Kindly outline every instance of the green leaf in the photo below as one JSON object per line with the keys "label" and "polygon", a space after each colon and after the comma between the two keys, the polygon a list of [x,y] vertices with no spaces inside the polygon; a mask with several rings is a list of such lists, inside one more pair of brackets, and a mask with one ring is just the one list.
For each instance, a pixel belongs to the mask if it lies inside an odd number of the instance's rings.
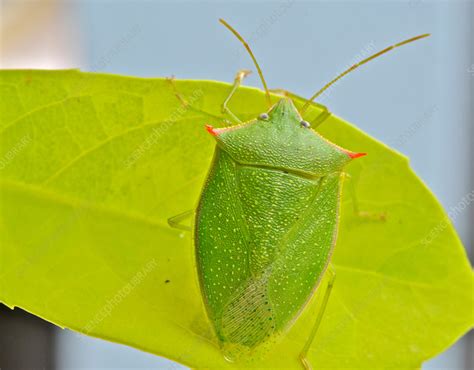
{"label": "green leaf", "polygon": [[[223,369],[238,366],[225,361],[214,343],[201,298],[196,276],[191,235],[168,227],[167,218],[195,207],[212,155],[214,142],[204,129],[205,123],[219,126],[223,121],[220,105],[230,88],[229,84],[207,81],[175,81],[173,86],[167,79],[144,79],[66,71],[0,71],[0,301],[12,308],[18,306],[60,326],[148,351],[199,369]],[[309,355],[314,368],[391,368],[416,369],[425,360],[444,350],[473,326],[473,274],[462,245],[444,211],[430,192],[409,167],[407,159],[334,115],[321,126],[320,133],[349,150],[369,152],[368,156],[351,164],[347,169],[355,186],[361,210],[386,213],[386,221],[362,219],[354,215],[348,186],[344,190],[340,232],[333,260],[337,274],[336,283],[322,325]],[[317,294],[287,335],[266,358],[253,360],[252,367],[301,368],[298,357],[313,322],[315,308],[321,298]],[[243,120],[255,117],[266,109],[263,92],[250,88],[241,88],[230,106]],[[319,112],[318,106],[312,106],[307,117],[314,118]]]}

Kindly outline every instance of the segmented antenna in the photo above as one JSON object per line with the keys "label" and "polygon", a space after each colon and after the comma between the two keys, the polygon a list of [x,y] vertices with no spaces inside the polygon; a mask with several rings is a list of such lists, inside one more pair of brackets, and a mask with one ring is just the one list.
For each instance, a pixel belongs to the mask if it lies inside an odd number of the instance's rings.
{"label": "segmented antenna", "polygon": [[390,46],[384,49],[353,65],[339,75],[328,83],[322,88],[318,91],[306,102],[302,108],[300,113],[303,114],[310,104],[325,91],[331,86],[339,80],[346,75],[359,67],[364,64],[388,52],[389,51],[398,47],[420,39],[430,36],[430,34],[424,34],[411,38]]}
{"label": "segmented antenna", "polygon": [[250,47],[241,35],[231,26],[224,20],[223,19],[219,19],[220,23],[221,23],[232,32],[243,45],[246,49],[251,57],[257,70],[264,88],[267,100],[269,105],[271,105],[271,100],[270,93],[265,80],[261,69]]}

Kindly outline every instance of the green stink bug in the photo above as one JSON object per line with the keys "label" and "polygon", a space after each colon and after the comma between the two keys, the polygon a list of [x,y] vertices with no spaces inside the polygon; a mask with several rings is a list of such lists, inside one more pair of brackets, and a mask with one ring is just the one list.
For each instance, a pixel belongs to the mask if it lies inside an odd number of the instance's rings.
{"label": "green stink bug", "polygon": [[[243,355],[251,357],[286,332],[307,304],[328,269],[330,275],[315,323],[300,356],[303,366],[311,368],[306,356],[319,326],[334,282],[335,274],[330,266],[330,260],[336,241],[344,167],[352,160],[365,155],[344,149],[328,141],[314,131],[302,116],[310,103],[329,87],[351,71],[389,50],[427,36],[421,35],[386,48],[354,65],[335,78],[310,98],[299,112],[289,97],[284,97],[271,107],[271,96],[261,70],[248,44],[228,23],[220,21],[241,41],[251,56],[262,81],[270,109],[251,121],[222,128],[207,127],[208,132],[213,135],[217,143],[211,167],[200,197],[194,220],[194,239],[197,268],[203,299],[221,349],[228,360],[235,360]],[[237,75],[229,97],[223,102],[223,111],[235,120],[239,120],[226,106],[248,71],[241,71]],[[170,226],[187,229],[178,222],[194,212],[187,212],[169,219]],[[321,123],[331,114],[325,108],[317,122]]]}

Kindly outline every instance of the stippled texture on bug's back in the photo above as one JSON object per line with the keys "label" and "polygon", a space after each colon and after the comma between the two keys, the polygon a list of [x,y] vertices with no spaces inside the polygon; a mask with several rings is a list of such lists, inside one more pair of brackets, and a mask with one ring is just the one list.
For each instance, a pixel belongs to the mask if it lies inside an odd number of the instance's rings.
{"label": "stippled texture on bug's back", "polygon": [[[263,275],[253,278],[249,278],[244,282],[243,286],[234,293],[224,307],[220,322],[222,335],[227,343],[232,343],[251,348],[268,339],[275,330],[275,319],[272,307],[267,293],[268,277]],[[233,356],[232,352],[227,355]]]}
{"label": "stippled texture on bug's back", "polygon": [[311,180],[297,177],[288,173],[269,169],[244,166],[237,166],[237,190],[241,203],[250,237],[249,244],[250,248],[249,263],[251,273],[256,277],[273,263],[277,254],[281,253],[286,246],[279,244],[283,237],[309,206],[319,184],[319,179]]}
{"label": "stippled texture on bug's back", "polygon": [[292,321],[308,300],[316,287],[325,270],[336,241],[336,236],[338,221],[338,213],[342,180],[340,172],[326,176],[322,179],[318,190],[307,209],[302,212],[301,216],[280,242],[281,251],[272,265],[272,273],[268,281],[268,295],[270,300],[274,302],[273,311],[277,320],[276,324],[278,329],[282,330]]}
{"label": "stippled texture on bug's back", "polygon": [[247,247],[248,268],[249,274],[242,287],[231,296],[222,313],[222,329],[226,340],[250,347],[257,345],[269,339],[277,329],[278,318],[274,311],[275,302],[270,299],[268,288],[269,280],[273,273],[273,265],[275,261],[283,251],[282,246],[279,242],[309,205],[317,190],[317,184],[320,180],[312,180],[297,178],[290,174],[279,171],[243,166],[235,164],[236,181],[235,191],[238,196],[245,221],[248,238]]}
{"label": "stippled texture on bug's back", "polygon": [[306,303],[323,272],[335,242],[335,234],[337,227],[337,215],[340,185],[340,173],[334,173],[323,178],[311,180],[280,171],[242,166],[237,166],[238,189],[250,237],[249,269],[255,280],[265,275],[266,293],[272,312],[273,329],[282,331]]}
{"label": "stippled texture on bug's back", "polygon": [[273,315],[267,292],[267,277],[254,275],[251,270],[251,237],[238,189],[237,164],[224,152],[217,148],[215,157],[213,170],[208,179],[198,209],[196,223],[196,255],[202,289],[206,300],[208,313],[214,325],[217,336],[223,346],[231,344],[251,348],[266,340],[274,330],[272,321]]}
{"label": "stippled texture on bug's back", "polygon": [[251,164],[256,166],[269,167],[298,171],[320,177],[330,174],[346,165],[351,159],[342,149],[331,143],[314,131],[301,124],[301,119],[291,100],[282,99],[270,111],[266,120],[254,120],[240,126],[221,129],[216,132],[216,139],[219,145],[236,161],[242,164]]}
{"label": "stippled texture on bug's back", "polygon": [[[222,313],[226,304],[233,295],[242,288],[249,276],[248,245],[249,239],[241,205],[235,190],[237,185],[235,173],[235,164],[225,152],[216,149],[213,169],[209,176],[197,211],[195,236],[197,265],[202,288],[210,317],[215,324],[221,321]],[[219,325],[216,325],[216,331],[220,340],[224,340]]]}
{"label": "stippled texture on bug's back", "polygon": [[212,168],[201,196],[196,218],[196,256],[202,290],[211,322],[224,351],[233,358],[236,353],[260,348],[285,330],[305,305],[323,273],[335,241],[339,198],[340,170],[351,159],[348,154],[300,124],[298,114],[291,101],[282,101],[269,112],[268,122],[251,122],[245,125],[211,131],[218,143]]}
{"label": "stippled texture on bug's back", "polygon": [[[306,302],[324,266],[325,257],[332,244],[328,235],[334,233],[334,226],[330,227],[331,231],[322,233],[319,227],[328,227],[321,219],[308,226],[316,227],[315,232],[325,236],[315,238],[314,233],[303,235],[292,234],[292,229],[307,216],[307,212],[326,212],[326,207],[315,211],[313,205],[320,193],[320,179],[311,180],[280,171],[243,166],[236,163],[223,151],[217,149],[214,167],[204,191],[198,212],[196,227],[197,258],[203,292],[207,303],[207,308],[219,339],[224,345],[232,343],[251,348],[263,343],[285,327]],[[319,265],[315,269],[313,248],[321,248]],[[327,220],[333,218],[335,227],[335,216],[329,213]],[[292,287],[290,279],[297,283],[298,287]],[[312,238],[318,241],[318,245],[314,245]],[[328,206],[334,201],[327,201]],[[298,271],[291,270],[296,267]]]}

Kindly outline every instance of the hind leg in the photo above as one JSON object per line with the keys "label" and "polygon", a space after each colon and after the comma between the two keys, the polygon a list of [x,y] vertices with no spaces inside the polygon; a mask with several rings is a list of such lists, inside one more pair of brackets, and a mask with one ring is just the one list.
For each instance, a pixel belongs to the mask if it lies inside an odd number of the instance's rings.
{"label": "hind leg", "polygon": [[325,312],[326,308],[334,283],[336,274],[332,266],[333,265],[329,265],[328,272],[330,274],[329,279],[327,283],[325,293],[317,315],[316,320],[313,326],[306,342],[299,356],[301,362],[306,370],[311,370],[313,369],[307,357],[310,348],[313,342],[316,335]]}
{"label": "hind leg", "polygon": [[365,210],[361,210],[360,207],[355,186],[354,181],[350,175],[344,172],[344,177],[348,179],[349,191],[351,196],[354,213],[357,216],[362,219],[376,221],[382,221],[380,222],[386,221],[387,217],[386,212],[373,212]]}

